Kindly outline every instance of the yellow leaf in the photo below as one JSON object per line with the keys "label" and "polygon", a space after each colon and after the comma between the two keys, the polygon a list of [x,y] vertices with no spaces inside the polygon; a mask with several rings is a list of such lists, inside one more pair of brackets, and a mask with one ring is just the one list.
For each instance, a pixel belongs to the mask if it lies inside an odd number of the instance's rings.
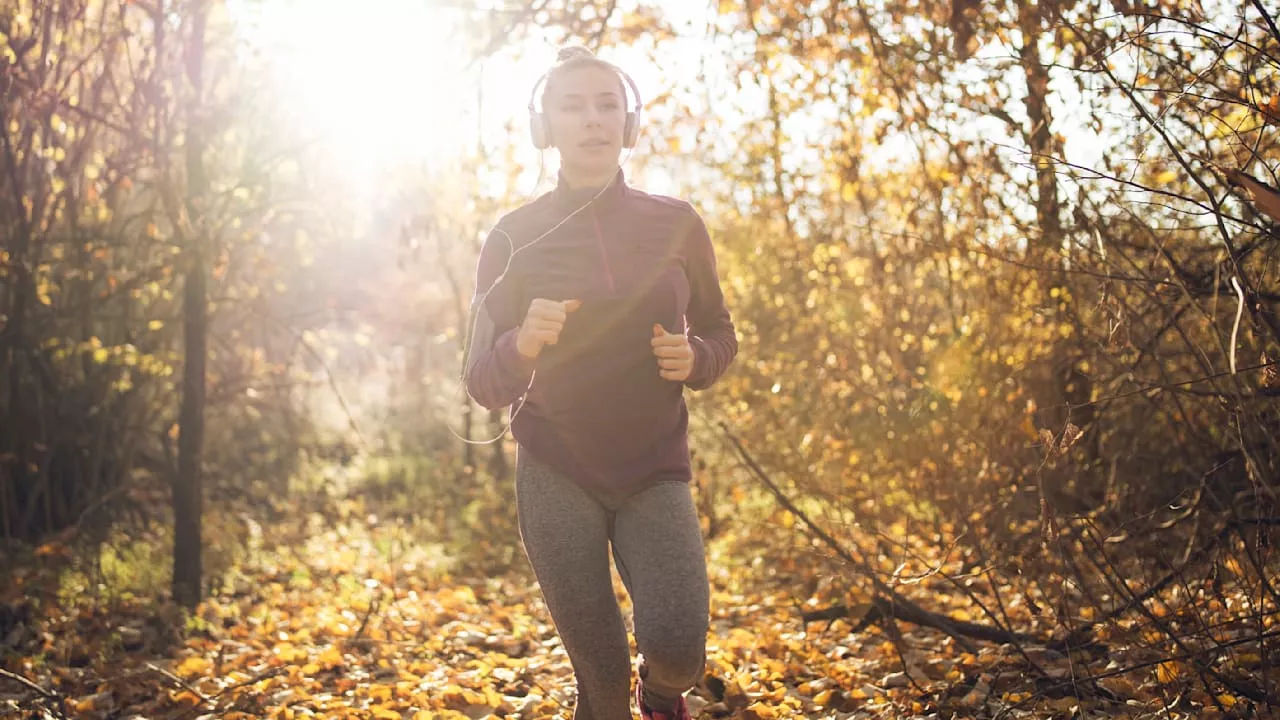
{"label": "yellow leaf", "polygon": [[207,658],[200,656],[192,656],[183,660],[175,669],[175,674],[186,677],[205,674],[211,669],[212,664]]}
{"label": "yellow leaf", "polygon": [[1156,671],[1159,682],[1164,684],[1173,683],[1179,675],[1177,662],[1165,662],[1158,665]]}
{"label": "yellow leaf", "polygon": [[342,654],[336,646],[331,646],[321,654],[315,661],[326,669],[344,665],[344,660]]}
{"label": "yellow leaf", "polygon": [[183,690],[172,695],[173,702],[189,707],[194,707],[202,703],[201,698],[189,690]]}
{"label": "yellow leaf", "polygon": [[94,694],[83,698],[71,700],[71,704],[74,710],[78,713],[86,713],[93,712],[97,709],[97,705],[101,695]]}

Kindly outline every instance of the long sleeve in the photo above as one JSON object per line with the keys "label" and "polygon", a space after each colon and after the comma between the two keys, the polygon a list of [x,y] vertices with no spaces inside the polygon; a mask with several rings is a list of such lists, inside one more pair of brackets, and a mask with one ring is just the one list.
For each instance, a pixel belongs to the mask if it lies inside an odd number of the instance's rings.
{"label": "long sleeve", "polygon": [[702,390],[710,387],[724,374],[736,356],[738,348],[735,326],[725,302],[718,275],[717,262],[709,233],[703,220],[694,211],[694,221],[685,239],[684,250],[687,273],[691,288],[690,300],[686,315],[690,343],[694,350],[694,367],[685,384],[693,390]]}
{"label": "long sleeve", "polygon": [[518,285],[507,267],[512,251],[512,241],[506,232],[496,227],[487,237],[482,247],[477,266],[475,294],[470,307],[470,330],[464,358],[464,377],[468,394],[483,407],[493,409],[512,405],[523,396],[527,389],[534,370],[534,361],[523,356],[517,350],[516,339],[523,313],[520,307]]}

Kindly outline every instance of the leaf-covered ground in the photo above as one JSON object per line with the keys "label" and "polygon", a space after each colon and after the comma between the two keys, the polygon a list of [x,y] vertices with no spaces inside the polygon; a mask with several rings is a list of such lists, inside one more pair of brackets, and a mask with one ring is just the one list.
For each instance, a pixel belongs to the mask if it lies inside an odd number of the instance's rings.
{"label": "leaf-covered ground", "polygon": [[[21,569],[1,598],[5,677],[0,679],[0,712],[37,717],[136,718],[568,718],[573,695],[570,667],[535,587],[524,573],[478,580],[450,576],[443,568],[439,548],[413,543],[402,527],[350,512],[351,521],[336,527],[317,514],[298,524],[297,542],[267,551],[259,549],[233,571],[193,618],[126,595],[106,599],[80,588],[56,587],[54,570]],[[1092,683],[1072,684],[1076,660],[1042,650],[1028,657],[1008,646],[982,645],[977,653],[964,653],[938,632],[900,624],[896,642],[875,626],[854,634],[846,621],[802,624],[793,581],[768,583],[713,544],[713,623],[706,676],[689,698],[696,715],[707,718],[1217,717],[1242,714],[1243,705],[1226,693],[1215,696],[1180,676],[1178,663],[1162,663]],[[943,607],[960,617],[976,611],[959,604]],[[630,610],[620,581],[617,598]]]}

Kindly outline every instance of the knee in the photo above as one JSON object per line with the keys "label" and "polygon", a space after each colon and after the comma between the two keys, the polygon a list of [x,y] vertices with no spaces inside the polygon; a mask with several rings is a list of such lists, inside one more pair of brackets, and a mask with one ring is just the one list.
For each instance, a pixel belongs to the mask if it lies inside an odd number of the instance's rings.
{"label": "knee", "polygon": [[705,664],[705,638],[700,635],[687,635],[679,637],[668,637],[652,643],[644,649],[644,674],[647,685],[656,690],[665,691],[663,695],[676,695],[694,686],[701,677]]}

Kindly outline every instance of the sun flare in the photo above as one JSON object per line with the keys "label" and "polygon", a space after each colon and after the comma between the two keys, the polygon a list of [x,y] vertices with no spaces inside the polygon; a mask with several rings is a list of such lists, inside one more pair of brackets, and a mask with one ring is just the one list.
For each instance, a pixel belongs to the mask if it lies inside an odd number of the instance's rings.
{"label": "sun flare", "polygon": [[[361,4],[346,2],[306,0],[270,0],[253,11],[252,34],[271,69],[271,82],[284,106],[288,127],[322,146],[327,156],[336,163],[353,187],[366,186],[381,171],[394,166],[444,163],[476,138],[481,67],[471,62],[463,38],[456,33],[457,13],[430,3],[390,0]],[[520,94],[524,80],[518,72],[495,76],[500,89]],[[485,73],[486,90],[492,91],[495,73]]]}
{"label": "sun flare", "polygon": [[[468,10],[462,5],[423,0],[230,0],[228,6],[249,42],[261,55],[280,111],[275,120],[301,144],[317,149],[358,204],[367,205],[386,173],[403,168],[448,172],[456,158],[479,150],[518,167],[518,192],[530,193],[556,166],[554,150],[540,154],[527,140],[527,104],[540,75],[554,63],[557,47],[547,38],[526,38],[485,56],[478,47],[484,43],[465,34],[463,20]],[[601,56],[620,65],[634,78],[646,103],[670,85],[640,47],[605,48]],[[701,43],[673,45],[670,61],[684,70],[696,66]],[[665,14],[684,23],[699,24],[690,4],[659,0]],[[645,137],[652,116],[642,115],[640,154],[648,153]],[[502,185],[505,172],[485,180]],[[628,154],[623,167],[639,168]]]}

